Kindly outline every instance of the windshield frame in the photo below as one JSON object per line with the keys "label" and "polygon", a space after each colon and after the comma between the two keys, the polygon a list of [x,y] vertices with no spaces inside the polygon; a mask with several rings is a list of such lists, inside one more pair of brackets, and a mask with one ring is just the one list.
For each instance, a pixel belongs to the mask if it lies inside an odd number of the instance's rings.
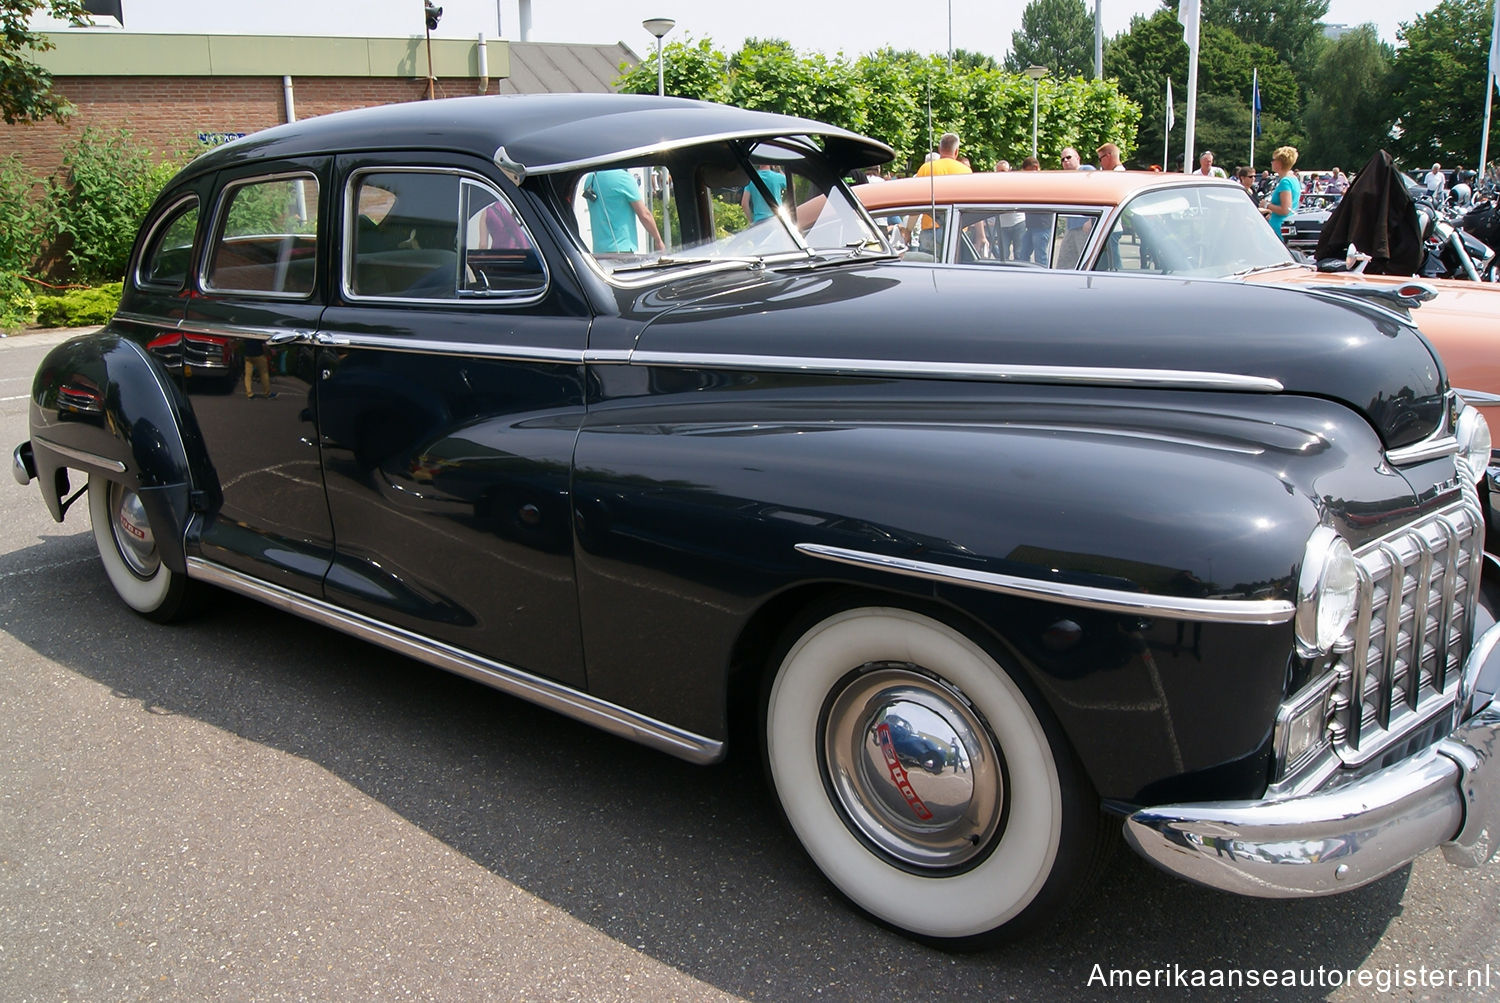
{"label": "windshield frame", "polygon": [[[1181,183],[1143,188],[1121,202],[1107,217],[1107,226],[1101,228],[1086,253],[1086,270],[1103,273],[1199,278],[1230,278],[1275,267],[1300,267],[1298,260],[1269,226],[1239,184],[1232,182],[1200,182],[1188,179]],[[1211,193],[1215,196],[1222,195],[1225,206],[1235,205],[1237,200],[1244,202],[1245,234],[1257,233],[1260,226],[1269,242],[1262,241],[1258,250],[1268,251],[1280,247],[1281,255],[1266,254],[1266,261],[1246,261],[1242,267],[1228,270],[1199,268],[1164,271],[1135,270],[1118,268],[1101,268],[1110,239],[1116,235],[1126,215],[1142,202],[1178,196],[1191,198],[1194,194]]]}
{"label": "windshield frame", "polygon": [[[612,285],[629,289],[712,271],[761,268],[893,255],[884,235],[819,148],[806,136],[769,135],[692,144],[642,155],[637,153],[548,177],[553,202],[578,253],[594,273]],[[669,212],[675,224],[667,248],[595,253],[585,232],[593,225],[583,193],[587,178],[597,172],[620,168],[661,172],[662,189],[670,192]],[[777,212],[726,236],[718,225],[714,204],[729,205],[724,193],[730,189],[708,183],[712,178],[739,180],[733,189],[737,198],[752,185],[762,201],[778,204]],[[801,201],[796,207],[776,198],[753,166],[767,158],[781,165],[788,176],[785,196]],[[861,241],[833,245],[808,238],[831,220],[833,226],[855,230]],[[678,242],[683,209],[692,209],[694,232],[713,224],[717,230],[711,238]],[[757,227],[775,227],[762,233],[763,248],[741,238]],[[816,211],[804,231],[795,217],[811,205]],[[637,176],[637,184],[649,206],[658,194],[647,192]],[[660,231],[663,211],[659,202],[653,215]],[[690,195],[681,195],[683,177],[691,179]],[[642,226],[635,236],[649,244],[651,239]]]}

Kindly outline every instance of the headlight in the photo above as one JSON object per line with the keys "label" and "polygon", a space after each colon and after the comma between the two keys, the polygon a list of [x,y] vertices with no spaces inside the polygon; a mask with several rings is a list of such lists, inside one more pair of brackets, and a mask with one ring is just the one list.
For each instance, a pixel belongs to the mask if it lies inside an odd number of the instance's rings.
{"label": "headlight", "polygon": [[1455,431],[1459,447],[1457,458],[1458,469],[1472,484],[1479,485],[1490,462],[1492,441],[1486,420],[1475,407],[1465,406],[1458,416]]}
{"label": "headlight", "polygon": [[1347,542],[1329,527],[1319,527],[1312,534],[1306,547],[1298,587],[1295,629],[1300,655],[1314,657],[1328,653],[1340,638],[1356,612],[1360,586],[1358,565]]}

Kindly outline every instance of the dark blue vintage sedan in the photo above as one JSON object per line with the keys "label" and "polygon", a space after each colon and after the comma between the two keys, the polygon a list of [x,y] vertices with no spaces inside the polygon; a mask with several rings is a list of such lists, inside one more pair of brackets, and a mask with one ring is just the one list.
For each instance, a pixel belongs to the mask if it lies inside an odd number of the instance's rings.
{"label": "dark blue vintage sedan", "polygon": [[251,135],[197,159],[162,192],[137,241],[119,314],[103,331],[58,346],[39,369],[15,469],[59,518],[85,493],[105,572],[126,604],[157,621],[182,615],[210,586],[242,593],[697,763],[722,758],[735,713],[753,708],[769,781],[798,840],[837,888],[877,920],[946,946],[972,946],[1034,928],[1079,898],[1101,853],[1119,834],[1164,869],[1209,885],[1262,896],[1316,895],[1364,885],[1434,847],[1469,865],[1488,860],[1497,834],[1499,633],[1485,596],[1479,480],[1490,455],[1489,433],[1400,308],[1338,295],[1104,274],[900,266],[841,178],[892,156],[882,144],[815,122],[679,100],[609,95],[455,99],[336,114]]}

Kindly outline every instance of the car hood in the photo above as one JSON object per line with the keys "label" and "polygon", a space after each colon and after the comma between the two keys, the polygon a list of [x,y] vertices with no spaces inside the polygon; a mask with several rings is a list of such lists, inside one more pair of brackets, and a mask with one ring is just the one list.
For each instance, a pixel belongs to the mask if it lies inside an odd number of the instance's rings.
{"label": "car hood", "polygon": [[1414,278],[1403,276],[1367,276],[1344,273],[1321,273],[1299,265],[1285,269],[1257,273],[1248,277],[1250,282],[1329,288],[1351,285],[1374,285],[1392,287],[1418,282],[1432,287],[1438,295],[1412,312],[1412,320],[1442,358],[1451,385],[1471,402],[1487,407],[1492,426],[1500,419],[1500,409],[1490,402],[1500,393],[1500,351],[1496,351],[1500,320],[1500,286],[1461,280]]}
{"label": "car hood", "polygon": [[[870,372],[1031,382],[1176,386],[1202,390],[1215,384],[1187,378],[1192,374],[1241,378],[1221,382],[1231,389],[1275,390],[1338,399],[1363,414],[1391,449],[1429,436],[1444,420],[1446,376],[1428,344],[1394,311],[1293,291],[1227,281],[1035,270],[887,265],[768,271],[755,280],[724,286],[724,277],[682,281],[656,291],[657,304],[676,303],[648,324],[634,346],[642,359],[747,367],[763,365],[847,373]],[[1149,374],[1184,374],[1182,379],[1152,379]]]}

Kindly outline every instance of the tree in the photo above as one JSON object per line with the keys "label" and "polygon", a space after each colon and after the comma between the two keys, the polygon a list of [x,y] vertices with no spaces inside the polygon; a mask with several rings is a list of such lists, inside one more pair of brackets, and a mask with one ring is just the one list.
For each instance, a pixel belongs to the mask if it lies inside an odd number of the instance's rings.
{"label": "tree", "polygon": [[[850,62],[843,57],[799,56],[786,42],[750,38],[738,52],[727,58],[708,41],[677,43],[667,47],[666,90],[671,95],[721,101],[764,111],[805,116],[867,134],[889,145],[895,153],[895,170],[913,171],[941,133],[952,130],[963,138],[963,150],[978,168],[986,168],[1002,157],[1016,162],[1030,153],[1032,84],[1022,75],[1002,71],[982,57],[956,53],[951,69],[947,57],[884,49]],[[1040,86],[1039,122],[1042,150],[1051,161],[1064,144],[1091,151],[1106,141],[1118,143],[1127,154],[1133,149],[1139,110],[1113,82],[1075,78],[1047,78]],[[616,85],[623,92],[656,93],[655,60],[648,60],[625,72]]]}
{"label": "tree", "polygon": [[33,15],[43,10],[55,17],[79,26],[87,23],[84,0],[0,0],[0,115],[8,125],[52,119],[61,122],[73,111],[71,103],[51,91],[52,75],[28,57],[53,48],[52,44],[42,35],[29,27]]}
{"label": "tree", "polygon": [[1329,0],[1202,0],[1202,23],[1229,29],[1242,41],[1271,49],[1305,87],[1309,81],[1324,40],[1321,22],[1328,12]]}
{"label": "tree", "polygon": [[[1227,28],[1205,23],[1200,28],[1198,120],[1194,127],[1199,149],[1213,149],[1225,165],[1249,161],[1251,80],[1258,71],[1263,110],[1261,135],[1256,141],[1257,151],[1301,143],[1300,90],[1291,70],[1264,46],[1243,41]],[[1166,78],[1173,80],[1177,122],[1173,142],[1181,138],[1186,112],[1188,50],[1174,12],[1165,8],[1149,18],[1135,17],[1128,31],[1110,40],[1105,53],[1106,77],[1118,79],[1119,89],[1142,109],[1137,144],[1142,159],[1154,161],[1162,152]],[[1181,155],[1180,141],[1168,149],[1171,159]]]}
{"label": "tree", "polygon": [[1391,95],[1394,49],[1380,40],[1374,24],[1365,24],[1326,45],[1313,72],[1304,116],[1308,135],[1308,150],[1303,152],[1324,166],[1363,164],[1373,153],[1389,145],[1396,114]]}
{"label": "tree", "polygon": [[1031,65],[1046,66],[1055,77],[1090,76],[1093,70],[1094,32],[1093,16],[1082,0],[1031,0],[1023,10],[1020,30],[1012,34],[1012,50],[1005,59],[1005,67],[1012,72],[1020,73]]}
{"label": "tree", "polygon": [[[1398,134],[1390,149],[1410,167],[1424,168],[1434,162],[1476,165],[1481,138],[1490,37],[1494,0],[1446,0],[1433,9],[1400,28],[1397,39],[1404,44],[1397,49],[1392,64],[1394,81],[1390,106],[1399,111]],[[1495,121],[1490,134],[1490,150],[1496,150],[1500,121]]]}
{"label": "tree", "polygon": [[[664,45],[662,58],[665,94],[723,103],[729,100],[729,58],[708,39],[696,41],[689,37]],[[615,87],[622,93],[653,94],[657,92],[658,76],[656,58],[642,60],[633,67],[622,66],[622,75]]]}

